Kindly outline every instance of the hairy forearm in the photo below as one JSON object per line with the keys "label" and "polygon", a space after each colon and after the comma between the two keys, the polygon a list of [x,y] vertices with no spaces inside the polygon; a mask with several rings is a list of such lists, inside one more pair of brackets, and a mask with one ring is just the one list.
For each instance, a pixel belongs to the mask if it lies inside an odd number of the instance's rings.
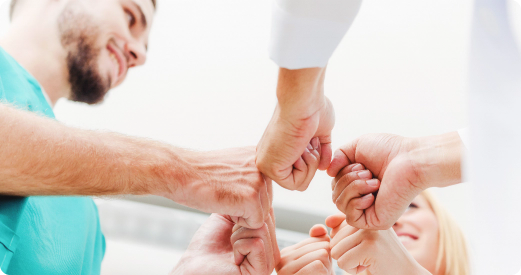
{"label": "hairy forearm", "polygon": [[161,190],[165,188],[171,189],[181,185],[187,180],[185,176],[190,175],[189,152],[156,142],[143,139],[132,138],[116,134],[76,129],[64,126],[58,122],[0,104],[0,124],[2,128],[0,134],[0,194],[24,196],[39,195],[97,195],[166,193],[172,190]]}

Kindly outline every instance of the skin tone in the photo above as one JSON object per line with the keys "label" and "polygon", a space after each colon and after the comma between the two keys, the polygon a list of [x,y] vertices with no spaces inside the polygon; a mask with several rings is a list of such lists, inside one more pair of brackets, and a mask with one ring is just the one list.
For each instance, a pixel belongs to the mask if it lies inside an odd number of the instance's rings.
{"label": "skin tone", "polygon": [[[268,195],[271,189],[271,181],[264,178],[255,165],[255,148],[249,147],[228,149],[224,151],[195,152],[156,142],[109,133],[81,130],[68,127],[54,121],[0,103],[0,122],[8,131],[0,131],[0,139],[4,141],[0,145],[0,194],[22,196],[45,195],[85,195],[150,194],[167,197],[181,204],[207,212],[215,212],[227,215],[241,226],[254,229],[262,227],[269,214],[271,202]],[[9,53],[39,81],[54,104],[61,97],[69,98],[71,93],[66,62],[67,52],[61,44],[57,21],[70,2],[81,7],[84,14],[100,31],[94,40],[99,52],[97,61],[98,71],[102,77],[111,79],[111,88],[119,85],[125,77],[127,69],[145,63],[149,30],[153,21],[154,8],[150,0],[107,0],[85,1],[81,0],[61,1],[23,0],[15,10],[12,27],[0,41],[0,45]]]}
{"label": "skin tone", "polygon": [[413,200],[408,209],[400,218],[392,228],[387,230],[373,230],[359,229],[349,226],[345,220],[345,215],[341,213],[327,218],[325,223],[332,228],[331,253],[332,257],[337,260],[338,265],[347,272],[351,274],[358,274],[366,270],[372,275],[385,274],[436,274],[435,270],[439,240],[439,226],[436,218],[427,201],[420,195]]}
{"label": "skin tone", "polygon": [[369,274],[375,275],[384,274],[432,274],[419,265],[415,260],[407,251],[396,234],[393,229],[383,230],[373,230],[359,229],[349,226],[345,221],[345,216],[342,214],[327,217],[326,224],[332,228],[331,253],[332,257],[337,260],[337,265],[350,274],[359,274],[367,270]]}
{"label": "skin tone", "polygon": [[334,274],[331,265],[331,257],[335,259],[340,267],[350,274],[359,274],[365,271],[372,275],[385,274],[431,274],[442,275],[435,272],[439,241],[439,225],[436,217],[427,201],[423,196],[419,195],[414,199],[405,212],[389,230],[373,230],[359,229],[349,226],[346,222],[346,216],[342,213],[330,216],[326,220],[326,225],[331,228],[331,241],[325,227],[321,225],[315,225],[310,231],[310,238],[292,246],[286,248],[281,251],[281,260],[277,268],[277,274],[281,275],[306,274],[319,274],[330,275]]}
{"label": "skin tone", "polygon": [[171,273],[172,275],[191,274],[242,275],[267,275],[272,273],[280,258],[280,254],[276,240],[275,231],[275,225],[273,211],[271,211],[270,217],[262,227],[255,230],[249,229],[235,225],[229,217],[215,214],[211,215],[210,217],[195,234],[187,250],[178,264]]}
{"label": "skin tone", "polygon": [[278,275],[334,275],[334,272],[330,252],[330,239],[326,228],[322,225],[315,225],[310,229],[309,236],[311,237],[303,241],[292,246],[285,248],[281,251],[281,257],[280,262],[276,269]]}
{"label": "skin tone", "polygon": [[[328,168],[332,156],[331,141],[331,133],[335,120],[333,107],[330,101],[325,97],[323,88],[325,72],[325,68],[312,68],[296,70],[291,70],[280,68],[277,90],[278,102],[274,114],[257,147],[256,164],[260,171],[286,189],[303,191],[307,189],[317,169],[324,170]],[[310,142],[320,154],[321,158],[318,165],[308,165],[302,155]],[[313,138],[318,138],[314,143]]]}
{"label": "skin tone", "polygon": [[411,203],[406,211],[392,227],[400,241],[411,255],[417,262],[431,273],[435,275],[436,260],[438,255],[439,239],[439,225],[435,215],[426,199],[422,195],[418,195]]}
{"label": "skin tone", "polygon": [[[365,135],[341,147],[335,154],[327,173],[334,178],[332,183],[333,199],[338,209],[346,214],[347,223],[357,228],[382,230],[390,228],[406,210],[414,198],[424,190],[430,187],[444,187],[461,182],[461,156],[464,147],[457,132],[453,132],[442,135],[417,138],[408,138],[387,134],[375,134]],[[375,199],[373,193],[379,191]]]}
{"label": "skin tone", "polygon": [[102,77],[110,79],[111,89],[122,83],[126,76],[128,69],[145,64],[148,39],[154,16],[154,8],[150,0],[138,0],[90,1],[86,5],[85,1],[47,1],[19,0],[13,18],[9,31],[0,41],[0,45],[37,79],[48,95],[53,105],[62,97],[70,98],[70,87],[66,62],[66,52],[61,43],[59,31],[57,27],[57,21],[61,13],[68,4],[76,2],[76,6],[89,16],[91,23],[103,31],[95,38],[94,47],[99,48],[98,69]]}

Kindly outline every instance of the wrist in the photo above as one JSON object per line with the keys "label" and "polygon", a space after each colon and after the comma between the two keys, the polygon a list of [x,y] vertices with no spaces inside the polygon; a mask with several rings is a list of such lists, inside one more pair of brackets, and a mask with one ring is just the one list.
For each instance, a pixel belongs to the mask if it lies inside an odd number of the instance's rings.
{"label": "wrist", "polygon": [[[319,111],[315,112],[310,115],[297,112],[296,110],[294,114],[289,114],[290,112],[286,109],[286,116],[279,103],[276,109],[274,116],[273,127],[272,131],[277,134],[276,138],[286,138],[288,142],[294,143],[296,139],[302,139],[302,144],[306,145],[314,135],[320,123],[320,115]],[[298,146],[299,148],[303,146]]]}
{"label": "wrist", "polygon": [[186,205],[185,203],[188,191],[187,189],[191,184],[197,180],[196,177],[197,173],[195,172],[199,158],[197,156],[198,152],[182,149],[171,146],[163,146],[158,150],[153,150],[149,160],[149,164],[144,166],[149,171],[145,174],[151,175],[149,179],[145,179],[145,185],[140,187],[144,191],[141,193],[166,197],[173,200],[178,203]]}
{"label": "wrist", "polygon": [[412,144],[414,144],[409,152],[413,165],[425,190],[430,187],[444,187],[459,183],[461,182],[461,161],[463,146],[461,139],[457,132],[451,132],[445,134],[425,137],[415,138],[412,139]]}
{"label": "wrist", "polygon": [[295,70],[290,70],[281,68],[279,72],[279,76],[277,88],[277,96],[281,117],[295,121],[308,118],[312,116],[325,106],[326,100],[324,94],[324,88],[325,68],[311,68]]}
{"label": "wrist", "polygon": [[[431,273],[417,262],[414,259],[414,264],[412,268],[406,271],[406,273],[410,274],[425,275],[432,275],[432,273]],[[410,272],[413,271],[415,272]]]}

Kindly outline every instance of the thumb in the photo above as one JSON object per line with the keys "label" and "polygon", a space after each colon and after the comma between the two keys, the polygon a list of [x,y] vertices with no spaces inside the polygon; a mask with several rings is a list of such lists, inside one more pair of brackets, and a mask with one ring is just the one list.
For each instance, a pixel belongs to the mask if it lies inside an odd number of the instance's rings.
{"label": "thumb", "polygon": [[332,215],[326,218],[326,223],[327,227],[331,228],[335,228],[339,226],[340,226],[341,223],[346,220],[346,218],[345,214],[341,213],[337,213],[339,214]]}
{"label": "thumb", "polygon": [[327,170],[330,164],[332,156],[332,148],[331,143],[324,143],[321,139],[320,148],[320,162],[318,168],[320,170]]}
{"label": "thumb", "polygon": [[332,177],[336,177],[339,172],[346,166],[356,162],[355,155],[356,155],[356,151],[358,144],[359,138],[357,138],[348,143],[336,150],[332,160],[328,169],[327,170],[328,175]]}
{"label": "thumb", "polygon": [[326,225],[332,229],[330,233],[330,238],[334,238],[337,233],[343,228],[347,225],[346,220],[346,215],[342,213],[337,213],[339,214],[332,215],[327,218],[326,219]]}
{"label": "thumb", "polygon": [[321,237],[325,235],[327,235],[328,232],[326,227],[324,225],[320,224],[316,224],[310,229],[309,234],[310,237]]}

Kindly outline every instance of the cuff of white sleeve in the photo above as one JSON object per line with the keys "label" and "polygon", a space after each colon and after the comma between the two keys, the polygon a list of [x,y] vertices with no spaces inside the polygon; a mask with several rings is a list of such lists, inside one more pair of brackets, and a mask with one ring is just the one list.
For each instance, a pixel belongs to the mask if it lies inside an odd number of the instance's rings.
{"label": "cuff of white sleeve", "polygon": [[464,146],[468,149],[469,147],[469,129],[467,128],[463,128],[459,130],[458,129],[458,133],[462,141]]}
{"label": "cuff of white sleeve", "polygon": [[317,67],[325,67],[329,59],[349,28],[354,19],[342,22],[338,22],[321,19],[307,18],[299,17],[289,13],[274,3],[273,6],[271,39],[269,49],[270,58],[280,67],[291,69],[297,69]]}

